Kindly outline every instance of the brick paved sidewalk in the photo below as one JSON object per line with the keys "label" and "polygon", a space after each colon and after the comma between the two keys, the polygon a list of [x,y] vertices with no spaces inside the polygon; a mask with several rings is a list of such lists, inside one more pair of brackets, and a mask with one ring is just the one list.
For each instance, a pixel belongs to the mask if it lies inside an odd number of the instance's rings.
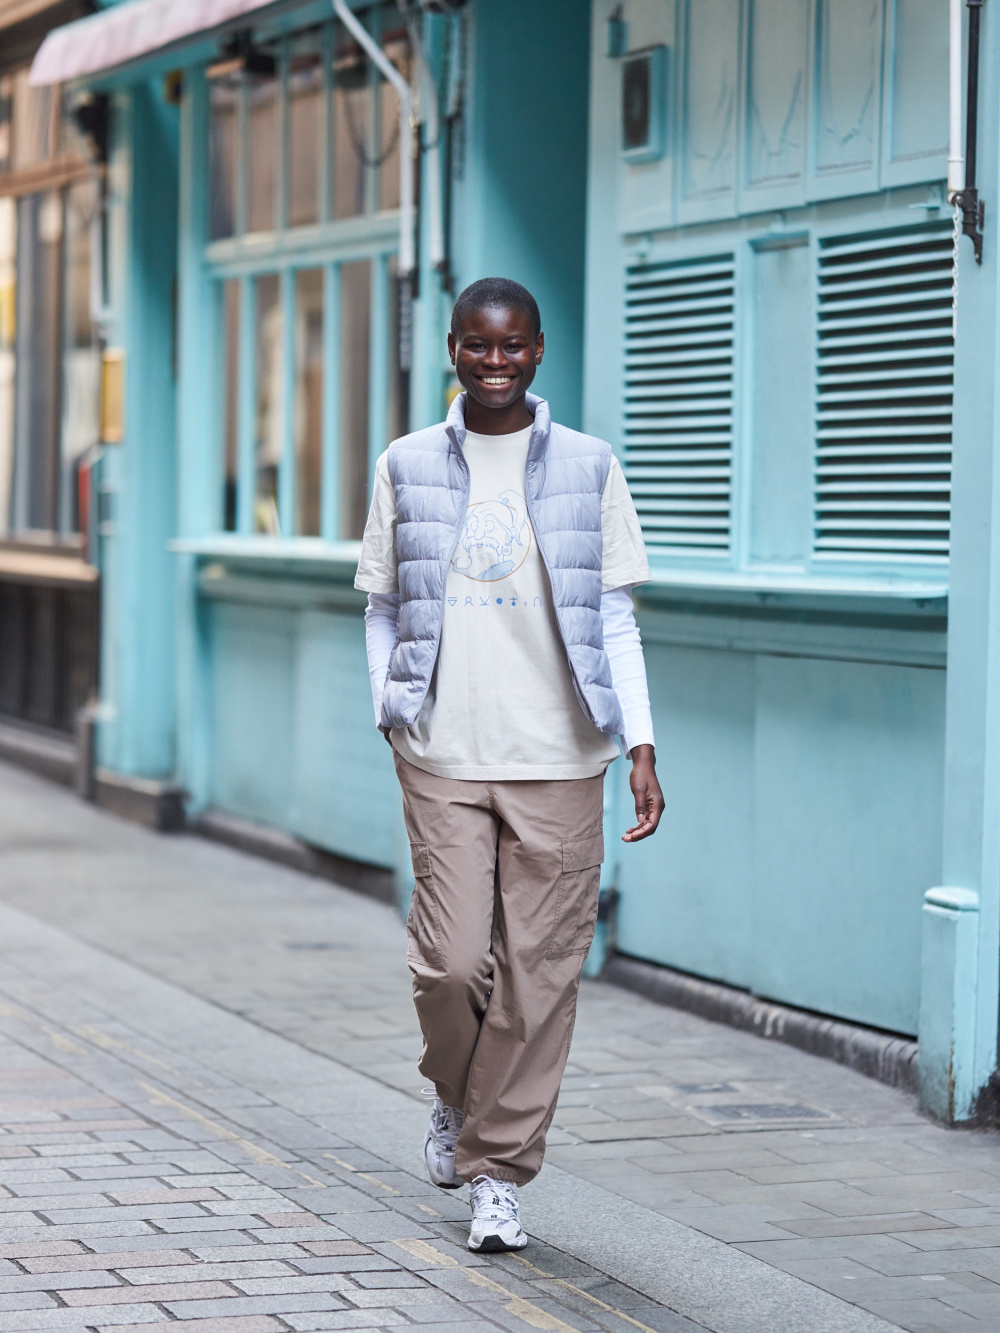
{"label": "brick paved sidewalk", "polygon": [[396,918],[379,904],[193,838],[161,838],[78,803],[70,794],[12,769],[0,773],[0,965],[0,1182],[0,1330],[115,1328],[169,1320],[209,1333],[332,1328],[479,1328],[755,1330],[1000,1330],[1000,1137],[944,1130],[921,1119],[910,1098],[813,1057],[646,1003],[607,986],[587,985],[546,1169],[522,1199],[532,1245],[523,1257],[472,1257],[462,1248],[466,1205],[421,1181],[419,1147],[425,1115],[414,1065],[418,1044]]}

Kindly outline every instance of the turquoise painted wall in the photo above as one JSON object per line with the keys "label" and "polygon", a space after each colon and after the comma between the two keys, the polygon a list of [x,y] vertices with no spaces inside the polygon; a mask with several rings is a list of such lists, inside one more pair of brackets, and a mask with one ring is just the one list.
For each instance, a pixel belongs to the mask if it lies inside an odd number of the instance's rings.
{"label": "turquoise painted wall", "polygon": [[469,118],[465,133],[464,178],[457,183],[455,223],[459,286],[491,274],[506,276],[527,285],[539,302],[547,343],[545,360],[537,378],[537,391],[550,400],[556,419],[580,429],[582,412],[583,296],[586,203],[589,25],[586,7],[577,0],[546,0],[542,3],[498,5],[489,0],[476,0],[470,16]]}
{"label": "turquoise painted wall", "polygon": [[172,778],[175,768],[174,667],[174,561],[167,544],[176,533],[177,464],[175,446],[175,322],[178,174],[178,112],[163,101],[160,84],[138,84],[114,97],[115,143],[111,167],[112,301],[115,315],[112,343],[126,349],[124,443],[106,448],[101,470],[104,520],[101,537],[102,593],[102,725],[100,729],[100,763],[124,774]]}

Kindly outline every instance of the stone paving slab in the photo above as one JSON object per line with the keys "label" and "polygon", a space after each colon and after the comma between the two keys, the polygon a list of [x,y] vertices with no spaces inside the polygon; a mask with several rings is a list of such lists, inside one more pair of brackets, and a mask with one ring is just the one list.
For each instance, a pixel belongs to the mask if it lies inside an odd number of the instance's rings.
{"label": "stone paving slab", "polygon": [[720,1330],[730,1333],[1000,1328],[1000,1138],[990,1133],[949,1132],[922,1119],[911,1098],[809,1055],[662,1008],[604,985],[587,984],[544,1173],[522,1198],[531,1247],[523,1256],[470,1256],[464,1247],[466,1204],[423,1181],[418,1153],[426,1111],[414,1065],[419,1046],[396,916],[378,903],[191,837],[164,838],[78,803],[70,794],[0,765],[0,938],[0,1330],[145,1327],[161,1321],[210,1333],[385,1327]]}

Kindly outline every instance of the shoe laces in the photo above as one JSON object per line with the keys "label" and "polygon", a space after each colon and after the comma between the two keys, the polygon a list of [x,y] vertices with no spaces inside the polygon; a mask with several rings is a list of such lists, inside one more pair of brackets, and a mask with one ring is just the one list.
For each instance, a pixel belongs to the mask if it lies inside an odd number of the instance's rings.
{"label": "shoe laces", "polygon": [[462,1109],[445,1106],[438,1097],[435,1088],[422,1089],[424,1096],[431,1096],[435,1099],[432,1111],[432,1132],[439,1149],[451,1153],[455,1151],[464,1119],[464,1113]]}
{"label": "shoe laces", "polygon": [[483,1174],[474,1178],[470,1184],[470,1201],[474,1215],[478,1218],[501,1221],[512,1221],[520,1226],[518,1199],[516,1187],[510,1182],[501,1180]]}

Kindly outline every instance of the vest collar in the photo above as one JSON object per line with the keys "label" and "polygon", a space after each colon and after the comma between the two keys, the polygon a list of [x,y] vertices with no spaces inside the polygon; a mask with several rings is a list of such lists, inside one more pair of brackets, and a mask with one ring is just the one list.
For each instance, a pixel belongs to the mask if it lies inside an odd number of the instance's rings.
{"label": "vest collar", "polygon": [[[529,445],[528,458],[531,462],[541,454],[548,442],[551,426],[551,416],[547,400],[527,392],[524,402],[534,419]],[[453,448],[461,453],[463,448],[467,431],[465,419],[465,407],[466,395],[464,391],[456,396],[449,410],[445,424],[445,432]]]}

